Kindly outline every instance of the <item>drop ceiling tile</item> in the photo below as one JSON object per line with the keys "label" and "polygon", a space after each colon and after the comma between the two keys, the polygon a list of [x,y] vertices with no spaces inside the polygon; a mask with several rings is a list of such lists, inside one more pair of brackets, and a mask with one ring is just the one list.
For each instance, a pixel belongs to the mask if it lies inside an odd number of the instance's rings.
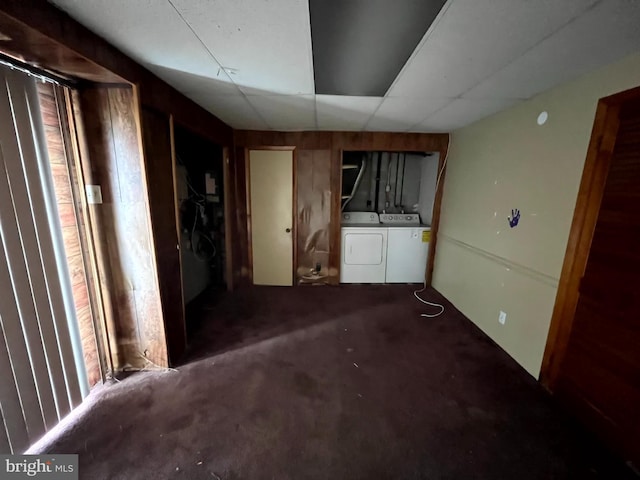
{"label": "drop ceiling tile", "polygon": [[316,122],[315,99],[313,95],[264,95],[260,96],[247,96],[248,100],[259,113],[260,115],[271,128],[277,130],[311,130],[316,128]]}
{"label": "drop ceiling tile", "polygon": [[239,86],[256,88],[273,93],[296,94],[314,94],[314,89],[309,12],[308,2],[304,0],[275,0],[263,1],[241,0],[172,0],[176,7],[232,78]]}
{"label": "drop ceiling tile", "polygon": [[371,131],[387,131],[402,132],[406,131],[429,116],[429,115],[443,107],[453,99],[447,98],[385,97],[380,106],[366,126],[366,130]]}
{"label": "drop ceiling tile", "polygon": [[529,98],[537,94],[637,51],[640,44],[640,2],[630,2],[626,0],[609,0],[599,4],[579,18],[542,42],[517,60],[484,81],[465,94],[465,98],[481,98],[500,97]]}
{"label": "drop ceiling tile", "polygon": [[368,120],[381,103],[383,97],[360,97],[325,95],[316,95],[316,101],[317,121],[319,130],[328,130],[359,131],[363,130]]}
{"label": "drop ceiling tile", "polygon": [[[401,130],[415,121],[411,129],[419,131],[447,131],[470,123],[509,105],[620,58],[639,49],[640,0],[492,0],[488,2],[473,0],[449,0],[390,90],[388,99],[381,106],[379,97],[318,96],[316,103],[317,128],[328,130]],[[51,0],[54,4],[194,100],[237,128],[307,129],[311,110],[308,101],[271,98],[275,94],[314,94],[308,2],[304,0],[109,0]],[[442,98],[463,96],[430,115],[432,104],[423,98]],[[267,95],[267,99],[252,99],[249,104],[232,79],[246,95]],[[201,36],[207,47],[202,44],[192,28]]]}
{"label": "drop ceiling tile", "polygon": [[149,66],[148,68],[160,78],[181,92],[186,95],[192,94],[205,95],[240,95],[241,93],[237,86],[229,82],[225,75],[222,74],[218,77],[211,78],[206,76],[196,75],[190,73],[159,66]]}
{"label": "drop ceiling tile", "polygon": [[388,1],[382,0],[309,0],[310,10],[316,93],[323,94],[359,96],[383,96],[440,11],[446,0],[417,1],[413,0]]}
{"label": "drop ceiling tile", "polygon": [[156,65],[203,76],[215,77],[220,66],[214,60],[167,0],[148,0],[142,1],[120,0],[53,0],[52,3],[68,13],[74,18],[91,30],[108,41],[134,59],[149,67]]}
{"label": "drop ceiling tile", "polygon": [[439,110],[422,122],[411,129],[414,132],[449,132],[465,126],[499,111],[514,105],[519,100],[511,99],[490,99],[476,100],[459,98],[454,100],[440,110]]}
{"label": "drop ceiling tile", "polygon": [[192,99],[201,105],[233,128],[242,129],[252,129],[261,130],[268,129],[268,125],[264,121],[256,112],[243,95],[225,95],[221,96],[199,95],[193,95]]}
{"label": "drop ceiling tile", "polygon": [[455,0],[448,3],[437,20],[388,92],[392,96],[426,96],[457,97],[518,57],[588,8],[598,0],[538,0],[534,1],[520,0],[492,0],[488,3],[475,0]]}

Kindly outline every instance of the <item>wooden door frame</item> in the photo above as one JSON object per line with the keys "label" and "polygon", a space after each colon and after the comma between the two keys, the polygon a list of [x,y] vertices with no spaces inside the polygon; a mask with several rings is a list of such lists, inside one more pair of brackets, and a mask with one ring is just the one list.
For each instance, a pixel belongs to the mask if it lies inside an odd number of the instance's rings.
{"label": "wooden door frame", "polygon": [[436,250],[439,228],[441,209],[444,187],[444,182],[446,174],[446,164],[448,157],[449,142],[440,149],[439,154],[436,182],[436,189],[432,212],[432,216],[428,254],[427,259],[427,263],[425,267],[425,286],[431,286],[435,261]]}
{"label": "wooden door frame", "polygon": [[185,339],[187,339],[186,328],[186,306],[184,298],[184,269],[182,257],[181,227],[180,210],[180,201],[178,197],[177,159],[177,155],[175,139],[175,121],[174,116],[170,113],[169,118],[170,152],[171,154],[172,177],[174,204],[174,212],[176,224],[176,236],[179,255],[180,293],[182,305],[181,306],[183,323],[185,330]]}
{"label": "wooden door frame", "polygon": [[579,287],[585,271],[603,196],[619,125],[619,114],[621,105],[627,101],[640,99],[640,86],[599,100],[584,167],[558,288],[540,374],[540,383],[551,392],[555,390],[561,367],[569,341],[579,296]]}
{"label": "wooden door frame", "polygon": [[54,88],[61,96],[58,106],[64,145],[73,193],[81,245],[83,250],[85,274],[95,333],[103,382],[113,375],[115,370],[113,353],[103,295],[100,284],[98,258],[100,254],[96,246],[93,234],[95,219],[91,218],[87,199],[85,193],[86,189],[82,158],[88,158],[88,152],[86,148],[83,123],[80,114],[79,98],[76,91],[58,86]]}
{"label": "wooden door frame", "polygon": [[292,210],[291,223],[292,247],[292,286],[296,286],[298,257],[298,241],[297,218],[298,201],[297,168],[297,160],[298,156],[297,152],[297,148],[293,147],[292,150]]}
{"label": "wooden door frame", "polygon": [[[446,174],[446,164],[448,155],[449,143],[438,149],[432,151],[439,154],[436,182],[437,182],[432,212],[432,219],[430,229],[430,242],[425,270],[425,284],[427,287],[431,286],[435,260],[436,246],[440,220],[440,213],[444,187],[444,182]],[[342,205],[341,198],[343,173],[342,169],[342,165],[345,152],[355,151],[391,153],[419,153],[414,149],[407,149],[399,148],[391,150],[379,150],[344,148],[338,149],[339,159],[338,171],[337,175],[338,187],[337,214],[332,215],[338,223],[337,233],[334,241],[338,248],[338,255],[341,256],[342,240],[340,223],[342,218]],[[341,263],[338,260],[338,279],[340,274]]]}
{"label": "wooden door frame", "polygon": [[[231,146],[218,145],[211,141],[208,137],[204,137],[188,127],[181,125],[182,129],[187,131],[192,134],[200,137],[204,139],[209,143],[221,148],[222,155],[223,177],[223,200],[224,214],[223,223],[224,227],[225,269],[225,280],[227,291],[233,291],[234,287],[232,269],[232,249],[233,241],[232,216],[234,215],[231,208],[233,193],[232,179],[230,173],[230,158]],[[174,115],[169,115],[170,127],[170,137],[172,161],[173,191],[175,202],[175,209],[178,244],[180,248],[180,287],[181,289],[183,312],[186,312],[186,303],[184,301],[184,285],[182,251],[182,241],[180,211],[180,202],[178,198],[178,176],[177,169],[178,165],[175,135],[175,129],[176,121]],[[186,324],[186,313],[185,314],[185,326]]]}
{"label": "wooden door frame", "polygon": [[231,208],[232,194],[232,188],[230,170],[230,156],[231,148],[227,146],[222,147],[223,169],[223,184],[224,214],[225,254],[225,274],[227,291],[233,291],[234,287],[233,282],[232,235],[231,220],[233,213]]}
{"label": "wooden door frame", "polygon": [[250,159],[250,152],[253,150],[276,151],[292,151],[292,213],[291,222],[292,244],[292,286],[295,286],[295,281],[297,274],[297,228],[296,224],[297,206],[297,146],[252,146],[244,149],[245,169],[245,184],[247,213],[246,218],[248,257],[248,274],[250,282],[253,286],[253,260],[252,237],[251,219],[252,215],[251,208],[251,182]]}

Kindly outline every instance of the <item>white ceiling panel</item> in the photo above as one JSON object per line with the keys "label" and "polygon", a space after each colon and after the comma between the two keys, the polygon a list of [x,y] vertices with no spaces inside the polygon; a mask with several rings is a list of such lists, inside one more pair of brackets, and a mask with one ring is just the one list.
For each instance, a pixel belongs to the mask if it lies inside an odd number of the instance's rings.
{"label": "white ceiling panel", "polygon": [[247,96],[248,100],[258,112],[267,122],[270,128],[276,130],[316,130],[315,99],[314,95],[263,95],[257,96],[253,96]]}
{"label": "white ceiling panel", "polygon": [[440,110],[439,110],[422,122],[411,129],[414,132],[449,132],[504,109],[516,103],[518,100],[510,99],[489,99],[477,100],[459,98],[454,100]]}
{"label": "white ceiling panel", "polygon": [[452,131],[543,91],[640,50],[640,0],[448,0],[385,97],[367,97],[315,95],[308,0],[50,0],[59,7],[234,128],[291,130]]}
{"label": "white ceiling panel", "polygon": [[225,95],[223,96],[196,96],[190,97],[195,101],[211,112],[227,124],[234,128],[241,129],[250,129],[263,130],[268,129],[268,126],[243,95]]}
{"label": "white ceiling panel", "polygon": [[[146,0],[142,1],[120,0],[54,0],[53,3],[67,12],[81,23],[114,45],[134,59],[148,66],[156,65],[203,76],[216,76],[220,67],[214,60],[167,0]],[[220,80],[228,80],[225,76],[221,76]]]}
{"label": "white ceiling panel", "polygon": [[405,66],[388,92],[392,96],[428,96],[457,97],[521,55],[584,11],[598,0],[494,0],[488,1],[466,0],[450,0],[412,57]]}
{"label": "white ceiling panel", "polygon": [[316,100],[317,122],[319,130],[334,130],[357,131],[363,130],[368,121],[382,101],[382,97],[361,97],[345,96],[323,95],[316,95]]}
{"label": "white ceiling panel", "polygon": [[182,71],[159,66],[149,66],[149,69],[154,72],[157,76],[176,88],[186,95],[192,94],[213,96],[216,95],[241,95],[242,93],[236,85],[227,81],[218,79],[226,76],[222,73],[212,78],[205,76],[197,75]]}
{"label": "white ceiling panel", "polygon": [[263,1],[241,0],[171,0],[177,9],[220,63],[226,68],[234,82],[240,86],[259,88],[268,93],[299,94],[314,94],[314,83],[308,1],[304,0],[275,0]]}
{"label": "white ceiling panel", "polygon": [[429,98],[397,97],[385,97],[377,111],[366,126],[366,130],[371,131],[383,131],[402,132],[406,131],[429,116],[429,115],[443,107],[453,99],[447,98]]}
{"label": "white ceiling panel", "polygon": [[483,98],[500,97],[529,98],[541,92],[637,51],[640,47],[640,2],[631,2],[627,0],[608,0],[601,3],[562,29],[546,39],[522,56],[466,93],[465,98]]}

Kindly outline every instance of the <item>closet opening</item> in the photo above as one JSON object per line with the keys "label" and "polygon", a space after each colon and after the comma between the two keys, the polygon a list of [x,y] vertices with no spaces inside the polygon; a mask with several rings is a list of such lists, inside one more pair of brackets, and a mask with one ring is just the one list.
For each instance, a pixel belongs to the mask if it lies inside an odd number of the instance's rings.
{"label": "closet opening", "polygon": [[197,325],[207,317],[202,310],[210,308],[219,292],[225,291],[227,286],[225,236],[224,181],[223,148],[208,140],[176,124],[174,136],[176,161],[176,198],[178,203],[183,292],[184,299],[188,340],[192,335]]}

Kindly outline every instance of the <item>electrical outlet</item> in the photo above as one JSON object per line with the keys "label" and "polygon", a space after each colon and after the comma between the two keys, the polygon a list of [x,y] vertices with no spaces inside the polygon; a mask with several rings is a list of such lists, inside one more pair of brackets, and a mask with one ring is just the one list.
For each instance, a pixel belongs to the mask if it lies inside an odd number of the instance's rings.
{"label": "electrical outlet", "polygon": [[507,315],[504,311],[500,311],[499,313],[498,322],[502,325],[504,325],[506,321]]}

